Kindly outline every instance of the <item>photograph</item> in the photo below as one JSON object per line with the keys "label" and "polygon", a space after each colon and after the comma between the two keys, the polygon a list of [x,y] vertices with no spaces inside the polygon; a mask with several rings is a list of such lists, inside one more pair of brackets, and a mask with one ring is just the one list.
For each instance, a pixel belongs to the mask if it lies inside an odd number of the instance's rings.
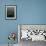
{"label": "photograph", "polygon": [[30,45],[34,42],[38,42],[36,43],[41,42],[45,42],[46,40],[46,25],[34,24],[19,24],[18,27],[18,41],[20,42],[20,46],[24,46],[28,44],[28,46],[32,46]]}

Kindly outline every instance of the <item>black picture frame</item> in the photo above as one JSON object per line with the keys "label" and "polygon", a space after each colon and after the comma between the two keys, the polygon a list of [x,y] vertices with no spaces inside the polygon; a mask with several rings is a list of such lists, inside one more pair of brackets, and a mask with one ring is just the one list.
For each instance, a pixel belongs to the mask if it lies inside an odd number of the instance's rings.
{"label": "black picture frame", "polygon": [[5,5],[5,19],[8,20],[16,20],[17,16],[16,15],[16,5]]}

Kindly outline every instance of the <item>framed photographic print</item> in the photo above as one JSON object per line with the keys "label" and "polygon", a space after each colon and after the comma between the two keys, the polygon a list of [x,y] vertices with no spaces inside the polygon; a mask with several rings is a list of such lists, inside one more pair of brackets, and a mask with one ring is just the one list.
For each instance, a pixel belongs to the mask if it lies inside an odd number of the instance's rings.
{"label": "framed photographic print", "polygon": [[6,20],[12,20],[16,19],[16,5],[5,5],[5,16]]}

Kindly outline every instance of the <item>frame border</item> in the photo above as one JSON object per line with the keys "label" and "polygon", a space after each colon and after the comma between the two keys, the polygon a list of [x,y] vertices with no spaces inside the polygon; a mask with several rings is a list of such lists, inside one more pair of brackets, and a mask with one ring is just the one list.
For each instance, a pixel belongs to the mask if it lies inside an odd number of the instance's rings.
{"label": "frame border", "polygon": [[[16,20],[17,18],[17,6],[15,5],[5,5],[5,20]],[[16,6],[16,18],[14,19],[10,18],[12,19],[6,19],[6,6]]]}

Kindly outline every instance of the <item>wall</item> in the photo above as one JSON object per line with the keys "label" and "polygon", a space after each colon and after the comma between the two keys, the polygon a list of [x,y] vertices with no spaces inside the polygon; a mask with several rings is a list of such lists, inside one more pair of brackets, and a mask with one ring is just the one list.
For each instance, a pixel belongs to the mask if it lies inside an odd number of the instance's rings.
{"label": "wall", "polygon": [[[7,35],[8,37],[9,32],[16,32],[17,34],[18,30],[17,28],[18,24],[46,24],[46,0],[0,0],[0,44],[7,44],[8,42]],[[5,20],[5,5],[14,5],[14,3],[17,7],[17,19],[15,20]],[[17,39],[16,42],[17,44]]]}
{"label": "wall", "polygon": [[[15,1],[16,2],[15,0],[14,1],[12,0],[0,0],[1,1],[0,6],[0,44],[7,44],[9,42],[8,37],[9,33],[12,32],[16,32],[16,34],[18,34],[17,31],[18,33],[17,28],[17,22],[19,21],[15,20],[5,20],[5,5],[16,5]],[[17,39],[19,38],[17,38],[15,42],[18,43]]]}

